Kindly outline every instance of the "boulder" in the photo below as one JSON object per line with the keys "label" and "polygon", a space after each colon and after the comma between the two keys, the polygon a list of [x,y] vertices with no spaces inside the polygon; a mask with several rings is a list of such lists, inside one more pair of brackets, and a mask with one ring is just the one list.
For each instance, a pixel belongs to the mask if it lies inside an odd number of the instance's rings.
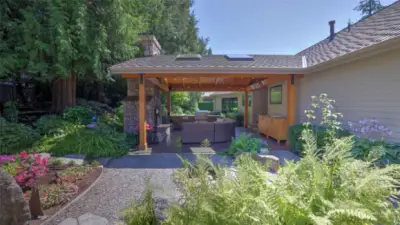
{"label": "boulder", "polygon": [[263,166],[267,166],[269,169],[270,170],[275,172],[279,169],[280,165],[280,163],[279,158],[273,155],[262,155],[256,154],[252,156],[253,160],[260,162]]}
{"label": "boulder", "polygon": [[24,198],[22,190],[11,175],[2,169],[0,167],[0,224],[9,225],[28,225],[30,218],[30,212],[28,202]]}

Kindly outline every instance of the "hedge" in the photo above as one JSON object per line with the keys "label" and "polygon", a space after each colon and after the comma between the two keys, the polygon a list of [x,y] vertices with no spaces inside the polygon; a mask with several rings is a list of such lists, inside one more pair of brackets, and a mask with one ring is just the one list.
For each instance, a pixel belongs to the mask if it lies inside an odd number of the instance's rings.
{"label": "hedge", "polygon": [[213,111],[214,108],[213,103],[214,102],[200,102],[198,103],[198,107],[200,110],[204,110]]}

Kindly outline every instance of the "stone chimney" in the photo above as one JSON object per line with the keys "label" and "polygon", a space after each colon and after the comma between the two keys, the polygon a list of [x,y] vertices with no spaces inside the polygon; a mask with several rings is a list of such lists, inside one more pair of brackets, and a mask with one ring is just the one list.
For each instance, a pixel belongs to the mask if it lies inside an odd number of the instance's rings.
{"label": "stone chimney", "polygon": [[334,39],[335,33],[335,20],[331,20],[333,21],[329,21],[330,29],[330,40],[332,41]]}
{"label": "stone chimney", "polygon": [[136,44],[143,46],[144,50],[144,56],[147,57],[158,55],[162,54],[161,53],[161,47],[159,43],[154,35],[142,34],[144,35],[140,35],[140,40],[136,42],[138,43]]}

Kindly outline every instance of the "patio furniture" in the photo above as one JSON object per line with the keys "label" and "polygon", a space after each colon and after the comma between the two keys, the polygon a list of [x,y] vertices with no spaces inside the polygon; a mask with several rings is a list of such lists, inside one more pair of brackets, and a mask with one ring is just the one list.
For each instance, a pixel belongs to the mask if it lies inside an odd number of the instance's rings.
{"label": "patio furniture", "polygon": [[278,143],[283,140],[284,140],[288,139],[286,137],[288,129],[288,122],[286,117],[285,116],[277,115],[259,115],[258,124],[258,128],[260,133],[264,134],[267,138],[271,137],[277,140]]}
{"label": "patio furniture", "polygon": [[230,119],[220,119],[215,122],[186,122],[182,123],[183,130],[182,135],[182,143],[200,143],[206,139],[213,143],[217,143],[229,141],[235,136],[235,121]]}

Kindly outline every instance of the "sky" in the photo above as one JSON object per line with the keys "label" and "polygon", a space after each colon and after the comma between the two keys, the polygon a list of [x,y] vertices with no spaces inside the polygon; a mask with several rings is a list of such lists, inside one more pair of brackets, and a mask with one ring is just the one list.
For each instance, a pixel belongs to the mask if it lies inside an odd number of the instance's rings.
{"label": "sky", "polygon": [[[209,45],[212,49],[214,54],[295,54],[329,36],[329,27],[328,22],[331,20],[336,20],[335,31],[339,31],[347,26],[349,19],[354,23],[361,18],[360,13],[353,10],[360,0],[195,0],[194,12],[199,20],[200,36],[209,37],[210,41]],[[387,5],[396,1],[394,0],[381,0],[382,5]]]}

